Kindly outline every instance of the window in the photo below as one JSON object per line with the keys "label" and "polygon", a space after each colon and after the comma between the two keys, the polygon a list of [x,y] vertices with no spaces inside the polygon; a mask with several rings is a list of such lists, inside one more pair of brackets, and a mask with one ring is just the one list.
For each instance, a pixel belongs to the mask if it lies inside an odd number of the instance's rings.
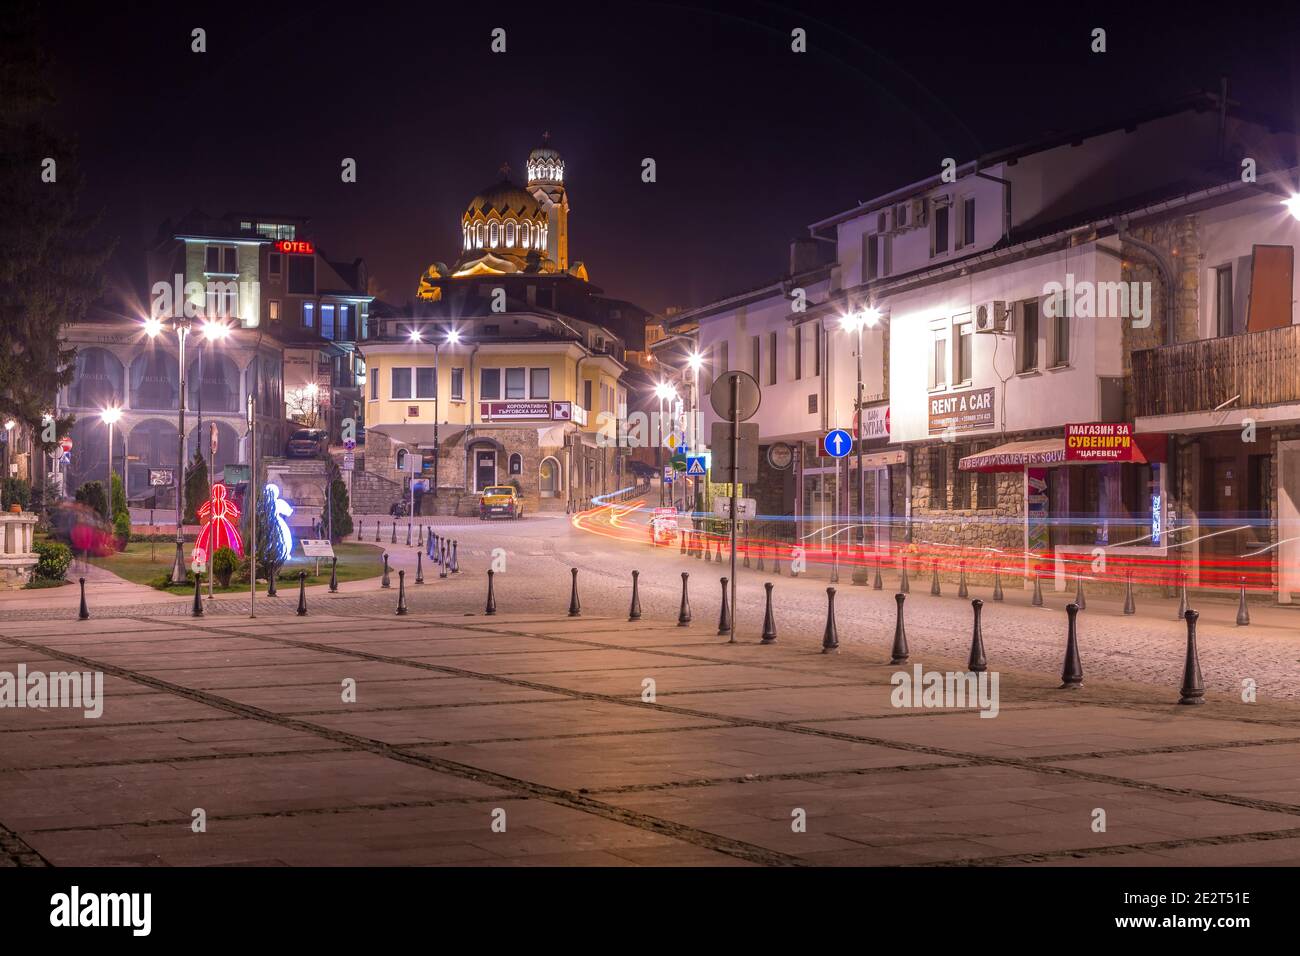
{"label": "window", "polygon": [[966,197],[961,204],[961,220],[958,231],[957,248],[973,245],[975,241],[975,197]]}
{"label": "window", "polygon": [[489,223],[489,245],[494,248],[498,245],[498,223],[494,220]]}
{"label": "window", "polygon": [[508,222],[505,227],[505,242],[506,246],[515,246],[515,226],[514,222]]}
{"label": "window", "polygon": [[929,451],[930,509],[935,510],[944,510],[948,509],[947,486],[947,449],[942,446],[932,446]]}
{"label": "window", "polygon": [[822,371],[822,328],[820,322],[815,322],[812,326],[812,331],[814,343],[814,376],[820,376]]}
{"label": "window", "polygon": [[[973,488],[972,473],[958,469],[953,473],[952,506],[953,510],[970,510],[972,506],[972,494]],[[969,447],[958,448],[954,447],[954,460],[958,462],[970,452]]]}
{"label": "window", "polygon": [[1021,321],[1017,330],[1017,352],[1018,356],[1017,371],[1022,373],[1036,370],[1038,365],[1039,309],[1039,302],[1035,300],[1027,300],[1021,304]]}
{"label": "window", "polygon": [[796,326],[794,329],[794,380],[802,379],[804,326]]}
{"label": "window", "polygon": [[1070,339],[1071,331],[1070,316],[1065,308],[1058,307],[1055,314],[1052,318],[1052,367],[1059,367],[1068,366],[1070,358]]}
{"label": "window", "polygon": [[881,243],[881,257],[880,276],[887,276],[891,274],[892,270],[892,236],[888,235],[883,235]]}
{"label": "window", "polygon": [[758,336],[751,336],[752,357],[752,366],[751,371],[756,381],[761,381],[762,376],[761,353],[761,338]]}
{"label": "window", "polygon": [[391,391],[390,398],[395,399],[406,399],[412,396],[412,369],[408,367],[394,367],[391,372]]}
{"label": "window", "polygon": [[315,303],[308,301],[302,303],[302,327],[305,329],[310,329],[315,327]]}
{"label": "window", "polygon": [[330,303],[323,303],[320,308],[320,328],[321,336],[326,339],[333,339],[335,331],[335,305]]}
{"label": "window", "polygon": [[270,321],[279,321],[280,317],[280,301],[272,299],[268,301],[268,317]]}
{"label": "window", "polygon": [[379,367],[375,366],[370,371],[370,385],[371,383],[370,396],[371,400],[378,400],[379,396]]}
{"label": "window", "polygon": [[416,390],[414,398],[419,399],[436,399],[436,370],[431,367],[419,367],[415,369],[416,375],[415,380]]}
{"label": "window", "polygon": [[232,246],[207,245],[205,252],[205,272],[215,274],[238,274],[237,255],[237,248]]}
{"label": "window", "polygon": [[508,462],[509,474],[514,475],[521,475],[523,462],[522,455],[518,453],[512,453],[509,457]]}
{"label": "window", "polygon": [[281,278],[282,272],[282,264],[283,256],[278,253],[271,253],[268,257],[268,273],[272,280],[277,281]]}
{"label": "window", "polygon": [[501,398],[501,370],[485,368],[481,370],[480,397],[485,400],[497,400]]}
{"label": "window", "polygon": [[530,397],[534,399],[549,399],[549,368],[532,368],[530,372]]}
{"label": "window", "polygon": [[1215,269],[1216,318],[1216,335],[1220,337],[1233,335],[1233,307],[1232,266],[1228,264]]}
{"label": "window", "polygon": [[976,509],[981,510],[993,510],[997,508],[997,474],[989,472],[979,472],[976,479]]}
{"label": "window", "polygon": [[954,318],[954,384],[968,383],[972,381],[973,351],[973,327],[968,313]]}
{"label": "window", "polygon": [[949,232],[950,206],[946,203],[941,205],[936,203],[933,210],[932,229],[932,256],[936,256],[947,252],[949,247]]}
{"label": "window", "polygon": [[315,255],[290,255],[288,259],[288,281],[287,288],[289,293],[307,295],[315,294]]}
{"label": "window", "polygon": [[591,380],[585,380],[583,383],[583,393],[584,397],[583,402],[583,408],[588,411],[592,411],[592,403],[593,389]]}
{"label": "window", "polygon": [[507,368],[505,380],[505,399],[526,399],[525,368]]}
{"label": "window", "polygon": [[406,469],[406,465],[408,452],[405,448],[402,448],[397,451],[396,458],[396,470],[403,471]]}
{"label": "window", "polygon": [[948,387],[948,332],[946,328],[940,327],[935,327],[930,330],[931,340],[929,359],[929,388],[933,390]]}
{"label": "window", "polygon": [[767,384],[771,386],[775,385],[777,381],[777,333],[773,331],[769,333],[768,352],[768,377]]}
{"label": "window", "polygon": [[809,414],[813,414],[817,412],[818,408],[818,397],[817,393],[810,393],[807,398],[807,410]]}
{"label": "window", "polygon": [[464,401],[463,385],[464,377],[464,369],[460,367],[452,368],[451,377],[451,399],[457,401]]}
{"label": "window", "polygon": [[339,340],[351,340],[349,329],[351,322],[352,307],[348,305],[342,304],[338,308],[338,317],[335,338]]}
{"label": "window", "polygon": [[863,275],[864,282],[876,279],[878,275],[879,236],[875,234],[864,236]]}

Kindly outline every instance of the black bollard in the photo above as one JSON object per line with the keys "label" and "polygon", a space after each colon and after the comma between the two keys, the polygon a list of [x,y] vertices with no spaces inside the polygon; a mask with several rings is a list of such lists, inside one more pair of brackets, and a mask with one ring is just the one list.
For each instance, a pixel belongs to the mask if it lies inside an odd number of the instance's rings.
{"label": "black bollard", "polygon": [[1000,578],[1000,565],[995,565],[995,574],[994,587],[992,599],[999,602],[1004,601],[1004,596]]}
{"label": "black bollard", "polygon": [[1181,574],[1180,599],[1180,603],[1178,609],[1178,619],[1183,620],[1188,609],[1187,592],[1187,581],[1186,574]]}
{"label": "black bollard", "polygon": [[1042,576],[1040,571],[1034,570],[1034,588],[1031,605],[1035,607],[1044,607],[1044,600],[1041,587]]}
{"label": "black bollard", "polygon": [[780,553],[779,549],[774,549],[773,566],[773,570],[776,575],[781,575]]}
{"label": "black bollard", "polygon": [[713,558],[712,550],[708,538],[706,537],[703,542],[703,559],[707,562],[712,562]]}
{"label": "black bollard", "polygon": [[418,585],[425,583],[424,580],[422,568],[422,552],[417,551],[417,563],[415,583]]}
{"label": "black bollard", "polygon": [[878,558],[874,563],[875,567],[872,585],[873,590],[883,590],[883,582],[880,570],[880,562]]}
{"label": "black bollard", "polygon": [[839,584],[839,571],[838,548],[832,547],[831,555],[832,559],[831,563],[830,584]]}
{"label": "black bollard", "polygon": [[267,597],[277,597],[278,593],[276,584],[277,568],[272,565],[268,571],[268,582]]}
{"label": "black bollard", "polygon": [[89,619],[90,615],[86,601],[85,588],[85,578],[79,578],[80,594],[80,603],[78,616],[80,620],[84,620]]}
{"label": "black bollard", "polygon": [[761,572],[766,570],[765,565],[764,551],[761,547],[758,553],[756,569]]}
{"label": "black bollard", "polygon": [[399,579],[399,592],[397,608],[395,613],[400,616],[408,615],[406,600],[404,582],[405,571],[400,569],[398,573]]}
{"label": "black bollard", "polygon": [[836,590],[833,586],[826,589],[828,603],[827,616],[822,645],[822,654],[836,653],[839,647],[835,615],[835,602]]}
{"label": "black bollard", "polygon": [[900,586],[899,591],[905,594],[910,593],[910,583],[908,575],[906,555],[900,559],[901,569]]}
{"label": "black bollard", "polygon": [[896,613],[896,623],[891,654],[891,665],[897,665],[905,663],[909,656],[909,649],[905,632],[904,615],[904,603],[907,596],[902,593],[896,593],[895,598],[897,608]]}
{"label": "black bollard", "polygon": [[715,555],[715,561],[719,563],[723,562],[723,548],[721,535],[717,540],[717,545]]}
{"label": "black bollard", "polygon": [[971,602],[974,614],[973,628],[971,648],[967,666],[967,672],[980,673],[987,670],[987,663],[982,638],[981,617],[983,601],[979,599],[975,599]]}
{"label": "black bollard", "polygon": [[380,535],[381,523],[377,518],[376,522],[375,533],[375,538],[374,540],[377,544],[380,540]]}
{"label": "black bollard", "polygon": [[690,624],[692,618],[689,604],[688,589],[688,584],[689,572],[682,572],[682,595],[677,626],[686,626]]}
{"label": "black bollard", "polygon": [[307,610],[305,592],[305,584],[306,572],[300,570],[299,575],[299,597],[296,612],[297,616],[307,616]]}
{"label": "black bollard", "polygon": [[458,574],[460,570],[458,565],[457,550],[458,542],[453,539],[451,543],[451,556],[450,560],[451,566],[450,570],[452,574]]}
{"label": "black bollard", "polygon": [[941,588],[936,559],[932,564],[932,579],[930,593],[933,596],[941,596]]}
{"label": "black bollard", "polygon": [[192,609],[192,616],[197,617],[203,616],[204,612],[201,596],[201,577],[196,572],[195,577],[195,585]]}
{"label": "black bollard", "polygon": [[1072,603],[1067,605],[1066,609],[1068,621],[1067,644],[1061,677],[1062,683],[1058,689],[1077,689],[1081,687],[1083,682],[1083,674],[1078,647],[1076,626],[1078,614],[1080,610],[1078,604]]}
{"label": "black bollard", "polygon": [[1184,671],[1178,704],[1189,705],[1204,704],[1205,687],[1199,661],[1196,639],[1196,623],[1199,616],[1197,611],[1189,609],[1185,614],[1187,629],[1187,644]]}
{"label": "black bollard", "polygon": [[363,534],[363,521],[360,519],[358,519],[357,529],[357,533],[356,537],[357,541],[361,541]]}
{"label": "black bollard", "polygon": [[1081,573],[1076,576],[1076,593],[1074,603],[1079,611],[1086,610],[1086,599],[1084,593],[1083,575]]}
{"label": "black bollard", "polygon": [[569,617],[580,616],[581,612],[577,586],[578,569],[575,567],[571,569],[571,598],[568,613]]}
{"label": "black bollard", "polygon": [[743,562],[742,566],[745,568],[751,568],[751,564],[748,544],[746,543],[743,547]]}
{"label": "black bollard", "polygon": [[383,561],[383,572],[381,580],[381,588],[387,589],[391,587],[389,570],[388,557],[387,552],[382,555]]}
{"label": "black bollard", "polygon": [[1135,604],[1132,586],[1132,572],[1130,570],[1126,572],[1126,587],[1125,600],[1123,608],[1123,614],[1127,615],[1131,615],[1135,614]]}
{"label": "black bollard", "polygon": [[770,581],[764,584],[766,594],[765,603],[766,601],[763,629],[761,640],[761,644],[770,644],[776,642],[777,636],[773,610],[772,595],[774,585]]}
{"label": "black bollard", "polygon": [[1236,626],[1249,626],[1250,620],[1246,598],[1246,579],[1244,575],[1240,577],[1239,604],[1236,619]]}
{"label": "black bollard", "polygon": [[965,562],[961,562],[960,567],[959,587],[956,595],[960,598],[965,599],[969,597],[966,573]]}
{"label": "black bollard", "polygon": [[446,538],[440,540],[439,545],[439,579],[445,579],[448,577],[448,566],[447,543]]}
{"label": "black bollard", "polygon": [[406,538],[405,543],[408,547],[412,545],[412,523],[408,521],[408,525],[406,533]]}
{"label": "black bollard", "polygon": [[331,593],[338,593],[337,566],[337,556],[331,558],[331,572],[328,590]]}
{"label": "black bollard", "polygon": [[[686,555],[686,535],[683,531],[679,533],[679,555]],[[651,543],[653,547],[656,543],[654,529],[652,525],[651,532]]]}
{"label": "black bollard", "polygon": [[391,537],[391,542],[389,543],[395,544],[397,543],[396,530],[396,525],[395,520],[392,524]]}
{"label": "black bollard", "polygon": [[490,569],[487,571],[488,581],[487,598],[486,600],[485,615],[495,615],[497,612],[494,591],[494,571]]}
{"label": "black bollard", "polygon": [[717,635],[730,635],[730,617],[728,599],[728,578],[724,576],[720,579],[722,596]]}
{"label": "black bollard", "polygon": [[416,544],[418,548],[423,548],[424,544],[424,537],[423,524],[418,526]]}
{"label": "black bollard", "polygon": [[639,596],[639,587],[638,583],[639,575],[639,570],[632,570],[632,595],[628,621],[636,621],[641,619],[642,614]]}

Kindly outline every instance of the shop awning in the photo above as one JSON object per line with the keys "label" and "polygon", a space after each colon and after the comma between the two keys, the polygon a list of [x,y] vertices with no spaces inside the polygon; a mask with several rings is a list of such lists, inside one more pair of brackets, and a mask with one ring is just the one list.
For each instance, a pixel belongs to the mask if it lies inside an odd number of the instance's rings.
{"label": "shop awning", "polygon": [[[959,461],[959,470],[983,472],[1016,472],[1028,467],[1084,466],[1107,463],[1099,461],[1066,461],[1066,439],[1061,437],[1017,441],[1011,442],[964,457]],[[1141,435],[1134,438],[1131,456],[1127,461],[1133,463],[1163,462],[1166,458],[1165,435]]]}
{"label": "shop awning", "polygon": [[[386,424],[367,427],[367,433],[378,433],[384,435],[393,441],[412,447],[433,449],[434,445],[434,425],[430,424]],[[442,423],[438,427],[438,436],[440,444],[452,442],[465,431],[466,426],[461,424]]]}
{"label": "shop awning", "polygon": [[1065,439],[1061,437],[1011,442],[964,457],[959,461],[959,469],[965,471],[996,472],[1010,472],[1019,471],[1027,466],[1038,467],[1065,465]]}

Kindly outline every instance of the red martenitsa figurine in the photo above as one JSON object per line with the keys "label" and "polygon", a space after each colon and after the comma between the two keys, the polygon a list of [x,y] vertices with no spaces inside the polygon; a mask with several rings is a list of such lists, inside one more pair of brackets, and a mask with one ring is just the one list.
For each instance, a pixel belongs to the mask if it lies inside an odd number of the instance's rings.
{"label": "red martenitsa figurine", "polygon": [[203,523],[202,530],[195,546],[195,550],[201,550],[208,556],[214,555],[216,550],[222,547],[229,547],[242,557],[242,539],[234,522],[241,516],[238,507],[227,498],[227,489],[223,483],[215,483],[212,487],[212,497],[197,510],[197,515]]}

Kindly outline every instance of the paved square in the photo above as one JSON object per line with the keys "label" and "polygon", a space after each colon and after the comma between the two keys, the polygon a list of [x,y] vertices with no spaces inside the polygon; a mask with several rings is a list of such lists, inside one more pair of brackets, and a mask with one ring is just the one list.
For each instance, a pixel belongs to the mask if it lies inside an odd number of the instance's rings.
{"label": "paved square", "polygon": [[[1066,693],[1040,674],[1001,672],[1001,713],[989,720],[974,709],[897,710],[890,701],[892,668],[872,648],[858,644],[824,656],[807,634],[762,647],[751,640],[729,646],[709,627],[586,616],[419,614],[400,619],[365,613],[308,617],[134,618],[0,622],[0,670],[103,670],[106,704],[98,720],[71,709],[0,709],[0,848],[3,865],[345,865],[821,865],[1104,864],[1113,865],[1296,864],[1300,851],[1300,713],[1285,701],[1249,706],[1216,696],[1202,708],[1177,707],[1174,689],[1094,684]],[[926,668],[960,669],[960,663],[933,659]],[[202,809],[207,831],[192,827]]]}

